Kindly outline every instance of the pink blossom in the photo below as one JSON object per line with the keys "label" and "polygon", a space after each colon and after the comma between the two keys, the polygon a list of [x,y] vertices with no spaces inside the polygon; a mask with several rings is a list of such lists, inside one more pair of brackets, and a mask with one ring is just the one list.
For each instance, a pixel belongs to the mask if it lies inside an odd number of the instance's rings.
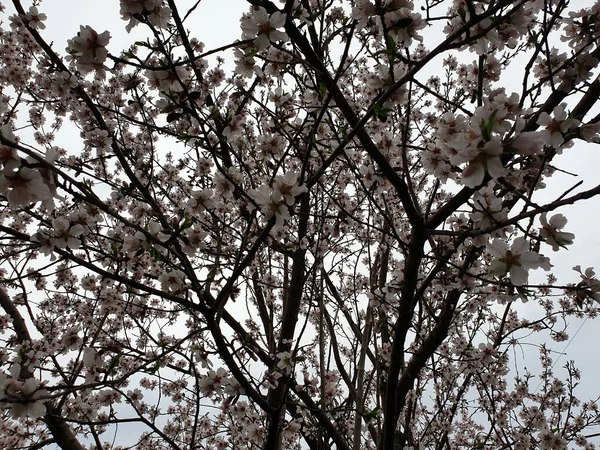
{"label": "pink blossom", "polygon": [[358,29],[362,29],[367,23],[370,17],[376,15],[376,9],[373,3],[369,0],[357,0],[352,10],[352,18],[358,21],[357,26]]}
{"label": "pink blossom", "polygon": [[[14,369],[12,378],[0,372],[0,408],[9,408],[11,416],[15,419],[18,419],[27,416],[31,418],[36,418],[44,416],[46,412],[46,406],[40,399],[48,394],[45,389],[40,389],[40,381],[32,377],[24,381],[16,379],[16,375]],[[17,364],[12,367],[20,367]]]}
{"label": "pink blossom", "polygon": [[535,132],[522,132],[516,135],[510,142],[510,146],[515,153],[526,155],[538,154],[543,150],[543,146],[547,144],[547,134],[543,132]]}
{"label": "pink blossom", "polygon": [[553,111],[554,118],[551,118],[549,114],[545,112],[541,113],[537,121],[538,124],[545,127],[545,131],[547,140],[547,144],[555,148],[559,148],[564,142],[564,135],[573,128],[579,126],[579,121],[569,117],[566,111],[566,105],[564,102],[563,104],[556,106]]}
{"label": "pink blossom", "polygon": [[295,202],[297,196],[307,191],[307,187],[298,184],[299,173],[288,171],[282,176],[275,177],[273,185],[274,194],[282,196],[288,206],[292,206]]}
{"label": "pink blossom", "polygon": [[264,50],[268,47],[270,42],[285,41],[289,39],[287,35],[284,31],[277,30],[284,26],[286,21],[286,15],[278,11],[270,16],[263,6],[252,9],[251,13],[241,22],[242,32],[242,39],[254,39],[254,44],[258,50]]}
{"label": "pink blossom", "polygon": [[492,275],[500,276],[501,277],[508,273],[511,281],[514,285],[519,286],[525,285],[528,280],[528,273],[530,269],[534,269],[540,267],[543,263],[539,254],[529,251],[529,242],[523,237],[519,237],[514,240],[510,248],[507,246],[506,242],[500,239],[496,239],[488,245],[488,251],[494,258],[489,266],[488,272]]}
{"label": "pink blossom", "polygon": [[25,167],[21,167],[18,171],[9,173],[0,172],[0,193],[4,193],[7,197],[11,206],[15,208],[28,205],[35,202],[47,200],[52,198],[52,194],[48,186],[43,180],[39,171]]}
{"label": "pink blossom", "polygon": [[102,74],[104,69],[103,65],[108,55],[106,47],[109,42],[111,37],[108,31],[99,34],[89,26],[80,26],[80,30],[74,38],[67,41],[67,51],[75,60],[80,71],[85,74],[94,70],[100,71]]}
{"label": "pink blossom", "polygon": [[572,244],[575,236],[573,233],[560,231],[567,223],[566,217],[561,214],[557,214],[551,217],[548,221],[544,212],[540,217],[540,221],[542,225],[542,229],[540,231],[540,237],[544,239],[547,244],[551,246],[554,251],[558,251],[560,247],[565,247]]}
{"label": "pink blossom", "polygon": [[502,144],[496,140],[485,143],[482,147],[470,152],[475,156],[468,161],[467,166],[463,169],[462,176],[462,184],[470,188],[474,188],[482,184],[486,173],[487,173],[494,179],[500,178],[505,174],[506,170],[503,165],[499,156],[503,151]]}
{"label": "pink blossom", "polygon": [[177,270],[168,271],[163,273],[159,276],[158,280],[161,284],[161,287],[164,291],[177,293],[183,290],[185,286],[185,275],[183,271],[175,269]]}
{"label": "pink blossom", "polygon": [[171,17],[172,12],[170,8],[164,4],[164,0],[120,0],[120,12],[122,19],[129,22],[126,27],[127,33],[129,31],[140,23],[136,15],[142,15],[146,13],[149,23],[157,27],[162,29],[166,28]]}
{"label": "pink blossom", "polygon": [[63,249],[67,247],[71,249],[75,249],[79,248],[81,241],[79,237],[84,233],[84,227],[80,224],[71,225],[68,219],[61,217],[59,217],[52,220],[52,233],[53,237],[51,239],[52,244],[58,248]]}
{"label": "pink blossom", "polygon": [[47,15],[39,12],[37,7],[31,6],[27,14],[26,15],[26,19],[29,25],[33,28],[42,30],[46,28],[45,24],[43,22],[47,19]]}

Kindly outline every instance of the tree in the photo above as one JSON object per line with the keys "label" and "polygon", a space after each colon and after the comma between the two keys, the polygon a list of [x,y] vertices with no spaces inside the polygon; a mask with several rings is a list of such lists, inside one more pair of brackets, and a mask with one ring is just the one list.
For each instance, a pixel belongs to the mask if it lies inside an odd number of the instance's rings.
{"label": "tree", "polygon": [[[470,0],[413,2],[406,0],[249,0],[239,40],[219,49],[205,49],[192,24],[204,5],[172,0],[119,0],[127,31],[144,29],[147,37],[121,52],[108,32],[83,25],[64,51],[45,39],[43,4],[12,1],[15,13],[1,32],[0,256],[2,275],[0,330],[1,448],[120,449],[465,449],[595,448],[589,429],[600,424],[597,402],[577,399],[579,372],[573,362],[557,371],[550,342],[568,340],[564,325],[573,318],[597,316],[600,286],[592,268],[574,267],[578,274],[541,274],[575,239],[560,208],[598,196],[600,187],[565,186],[563,194],[549,201],[539,200],[575,144],[599,142],[600,3],[579,11],[564,0]],[[540,371],[525,371],[513,356],[535,334],[539,336]],[[69,149],[55,145],[57,136],[73,134],[80,133]]]}

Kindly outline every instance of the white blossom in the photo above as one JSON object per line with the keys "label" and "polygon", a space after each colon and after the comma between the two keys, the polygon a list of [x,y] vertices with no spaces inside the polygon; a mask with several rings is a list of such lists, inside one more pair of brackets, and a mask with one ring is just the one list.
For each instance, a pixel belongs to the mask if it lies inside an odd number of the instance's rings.
{"label": "white blossom", "polygon": [[590,298],[600,303],[600,281],[595,275],[595,271],[590,267],[582,272],[581,267],[578,265],[573,267],[573,269],[580,274],[581,281],[579,282],[577,286],[580,290],[576,291],[576,298],[578,302],[582,303],[586,298]]}
{"label": "white blossom", "polygon": [[547,244],[551,246],[554,251],[558,251],[560,247],[564,247],[572,244],[575,237],[574,233],[559,231],[567,224],[567,220],[565,216],[561,214],[557,214],[551,217],[550,220],[547,220],[547,214],[543,213],[540,217],[540,221],[542,225],[542,229],[540,231],[540,236],[544,239]]}
{"label": "white blossom", "polygon": [[47,15],[39,12],[38,8],[32,5],[26,15],[26,19],[30,27],[37,29],[45,29],[46,27],[43,22],[47,19]]}
{"label": "white blossom", "polygon": [[471,153],[474,156],[468,162],[462,173],[462,184],[470,188],[474,188],[482,184],[486,173],[487,173],[494,179],[501,177],[506,173],[499,156],[502,154],[503,150],[501,143],[497,140],[493,140],[485,143],[482,147]]}
{"label": "white blossom", "polygon": [[563,135],[575,127],[579,126],[579,121],[573,118],[569,118],[566,109],[567,104],[563,103],[555,107],[553,111],[553,119],[548,113],[544,112],[541,113],[537,121],[538,124],[545,127],[546,143],[555,148],[559,148],[564,143],[564,139]]}
{"label": "white blossom", "polygon": [[199,387],[201,393],[205,396],[221,395],[224,385],[228,384],[229,380],[227,371],[223,368],[219,368],[215,371],[210,369],[205,376],[201,376],[198,382]]}
{"label": "white blossom", "polygon": [[277,366],[279,370],[283,373],[288,375],[292,372],[293,366],[293,356],[292,352],[288,351],[284,351],[277,354],[278,361]]}
{"label": "white blossom", "polygon": [[95,70],[99,71],[103,73],[104,67],[103,65],[108,56],[108,52],[106,48],[111,38],[110,34],[107,30],[99,35],[94,29],[89,26],[80,26],[80,30],[75,37],[67,41],[67,52],[76,60],[78,68],[81,72],[85,74]]}
{"label": "white blossom", "polygon": [[281,196],[285,201],[288,206],[292,206],[295,202],[295,197],[307,191],[305,186],[298,185],[298,178],[299,174],[295,172],[287,172],[282,176],[275,177],[273,187],[274,192]]}
{"label": "white blossom", "polygon": [[285,24],[286,20],[286,15],[278,11],[270,16],[264,7],[259,7],[252,10],[251,14],[244,18],[241,23],[242,33],[242,39],[255,39],[254,44],[258,50],[263,50],[267,48],[270,42],[285,41],[289,39],[287,35],[284,31],[279,31],[278,28],[282,28]]}
{"label": "white blossom", "polygon": [[18,171],[10,173],[0,172],[0,193],[5,194],[11,207],[15,208],[28,205],[35,202],[47,200],[52,198],[51,190],[43,180],[42,176],[38,170],[25,167],[21,167]]}
{"label": "white blossom", "polygon": [[136,15],[141,16],[145,14],[150,24],[158,28],[162,29],[166,28],[171,17],[172,13],[171,9],[166,5],[164,4],[164,0],[120,0],[120,11],[122,19],[129,22],[126,27],[127,33],[129,31],[140,23]]}
{"label": "white blossom", "polygon": [[517,286],[521,286],[527,283],[529,270],[542,266],[546,267],[545,261],[537,253],[529,251],[529,242],[523,237],[519,237],[514,240],[510,248],[508,246],[506,242],[500,239],[496,239],[488,245],[488,251],[494,258],[491,262],[488,270],[491,275],[495,275],[501,277],[508,273],[513,284]]}
{"label": "white blossom", "polygon": [[61,217],[59,217],[52,220],[52,235],[51,242],[56,248],[63,249],[67,247],[71,249],[75,249],[79,248],[81,241],[79,237],[84,233],[84,227],[80,224],[71,225],[68,219]]}
{"label": "white blossom", "polygon": [[260,206],[267,219],[274,217],[276,218],[276,228],[281,228],[286,221],[290,219],[289,207],[294,205],[297,196],[307,191],[306,187],[298,184],[298,173],[289,171],[282,176],[275,177],[272,190],[267,184],[261,185],[258,189],[250,190],[249,194]]}
{"label": "white blossom", "polygon": [[36,418],[44,416],[46,412],[45,404],[40,399],[49,393],[44,389],[40,389],[40,381],[32,377],[24,381],[17,379],[17,373],[21,366],[17,364],[13,364],[11,371],[12,377],[0,372],[0,408],[8,408],[12,417],[16,419],[28,416],[31,418]]}
{"label": "white blossom", "polygon": [[181,270],[177,270],[168,271],[163,273],[159,276],[158,280],[161,284],[162,289],[167,292],[179,292],[183,290],[185,286],[185,274]]}

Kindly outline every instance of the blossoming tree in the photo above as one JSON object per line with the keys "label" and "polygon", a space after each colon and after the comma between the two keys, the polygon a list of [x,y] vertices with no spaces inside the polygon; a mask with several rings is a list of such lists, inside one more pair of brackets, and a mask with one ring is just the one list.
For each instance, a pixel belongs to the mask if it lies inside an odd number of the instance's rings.
{"label": "blossoming tree", "polygon": [[[14,1],[0,31],[0,212],[0,270],[0,448],[78,449],[468,449],[595,448],[591,436],[600,419],[595,399],[579,400],[576,389],[580,374],[571,362],[562,372],[555,369],[550,344],[539,345],[540,370],[525,371],[512,356],[530,333],[563,342],[565,320],[597,316],[600,286],[592,268],[551,275],[553,257],[575,242],[562,207],[597,196],[600,190],[569,186],[553,201],[539,200],[573,146],[599,142],[600,2],[580,10],[561,0],[284,0],[249,0],[237,41],[218,49],[206,49],[193,25],[204,4],[170,0],[119,0],[126,30],[143,29],[148,37],[123,50],[109,32],[82,25],[63,50],[44,36],[44,3]],[[79,133],[67,149],[57,146],[57,136]]]}

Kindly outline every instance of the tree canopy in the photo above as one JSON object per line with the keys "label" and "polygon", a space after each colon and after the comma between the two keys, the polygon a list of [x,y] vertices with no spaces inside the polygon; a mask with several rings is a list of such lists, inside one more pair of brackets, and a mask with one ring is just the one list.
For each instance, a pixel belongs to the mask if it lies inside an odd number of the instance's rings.
{"label": "tree canopy", "polygon": [[[12,0],[0,26],[0,447],[8,449],[265,449],[359,450],[592,449],[600,416],[595,398],[580,399],[577,388],[581,375],[574,362],[556,368],[553,344],[569,340],[565,325],[574,318],[597,317],[600,283],[593,269],[575,265],[573,274],[552,273],[553,261],[564,256],[574,239],[563,207],[598,196],[600,188],[555,181],[563,163],[579,146],[600,143],[600,2],[582,7],[563,0],[250,0],[239,24],[239,39],[219,48],[206,48],[195,20],[206,6],[200,0],[120,0],[121,27],[146,36],[125,49],[106,31],[82,23],[63,49],[45,37],[46,2]],[[516,356],[527,344],[536,345],[540,363],[527,370]],[[549,200],[543,193],[556,185],[563,193]],[[60,136],[72,136],[69,146],[56,144]]]}

